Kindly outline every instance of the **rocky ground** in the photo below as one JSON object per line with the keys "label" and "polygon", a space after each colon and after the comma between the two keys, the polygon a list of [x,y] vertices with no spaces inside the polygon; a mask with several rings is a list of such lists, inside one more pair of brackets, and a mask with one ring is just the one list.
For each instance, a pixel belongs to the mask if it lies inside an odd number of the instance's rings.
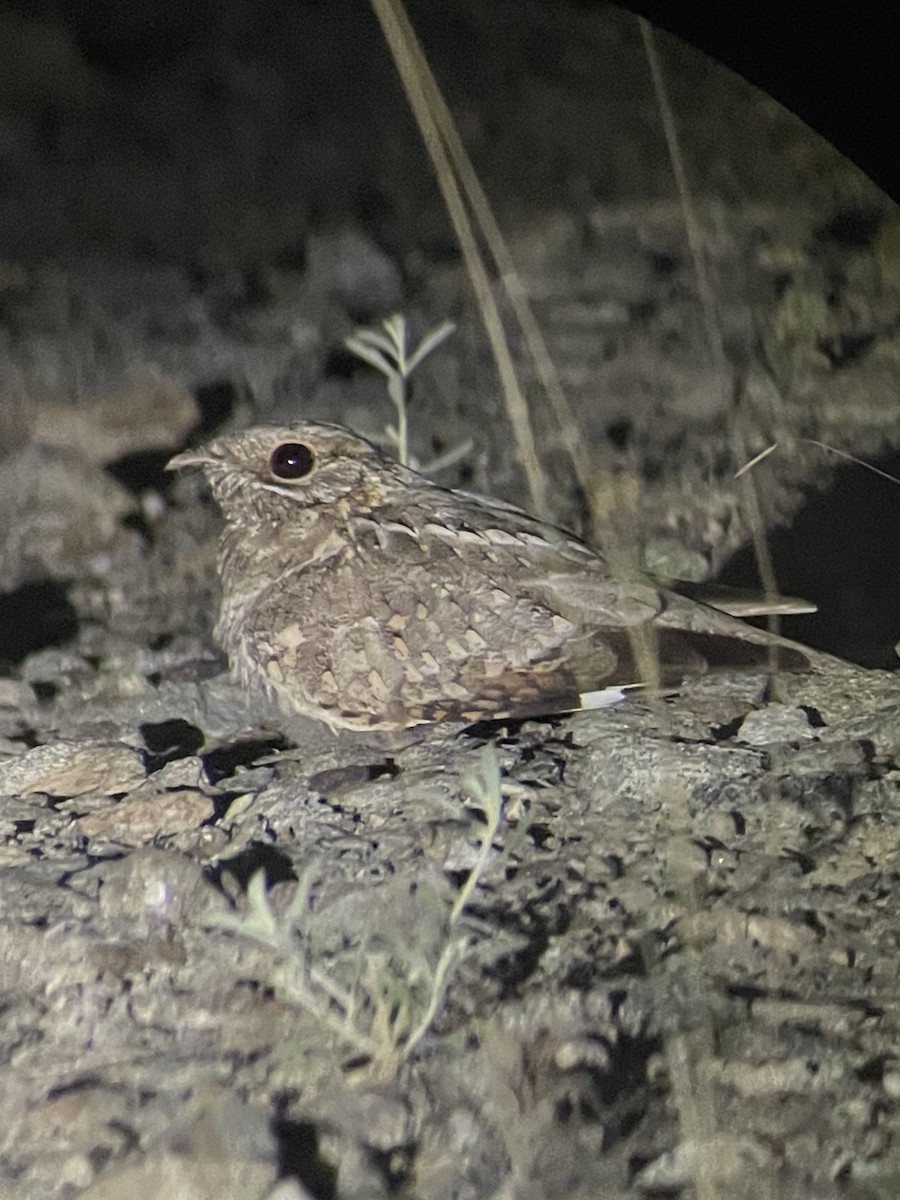
{"label": "rocky ground", "polygon": [[[459,327],[418,374],[410,414],[417,462],[450,454],[437,479],[528,504],[490,354],[434,182],[366,6],[231,3],[196,25],[161,4],[152,17],[74,6],[64,20],[3,10],[0,29],[10,64],[0,84],[0,893],[0,1196],[417,1198],[892,1197],[900,1175],[897,971],[898,683],[892,673],[845,666],[786,680],[706,679],[675,700],[518,725],[426,730],[402,744],[333,734],[249,702],[228,679],[213,637],[217,516],[199,480],[164,475],[168,456],[211,431],[300,416],[340,421],[378,439],[393,413],[381,380],[344,349],[346,335],[399,309],[419,334],[448,317]],[[895,444],[899,349],[898,212],[863,176],[773,102],[670,38],[658,43],[697,210],[724,354],[714,354],[635,18],[606,7],[456,4],[410,9],[531,296],[593,467],[579,484],[517,336],[553,518],[586,531],[601,510],[608,552],[636,546],[654,570],[702,579],[747,541],[756,502],[766,526],[789,522],[832,464],[813,440],[872,457]],[[868,633],[864,596],[843,654],[889,666],[892,637]],[[774,442],[749,491],[734,469]]]}

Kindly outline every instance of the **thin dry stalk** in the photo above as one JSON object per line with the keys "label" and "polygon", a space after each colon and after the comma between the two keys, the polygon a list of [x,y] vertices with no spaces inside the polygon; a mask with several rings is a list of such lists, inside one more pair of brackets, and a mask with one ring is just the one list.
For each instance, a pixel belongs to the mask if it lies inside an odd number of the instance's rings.
{"label": "thin dry stalk", "polygon": [[[705,325],[710,360],[714,366],[725,369],[727,362],[719,322],[715,291],[706,264],[702,235],[685,166],[673,110],[668,95],[653,28],[645,18],[637,17],[680,204],[700,303]],[[742,504],[767,600],[777,598],[777,588],[772,560],[767,542],[758,489],[748,474],[742,477]],[[745,459],[744,440],[739,421],[734,421],[732,435],[736,461]],[[777,648],[770,649],[770,671],[775,674],[778,663]],[[778,633],[778,616],[768,617],[767,625],[773,633]]]}
{"label": "thin dry stalk", "polygon": [[726,362],[717,313],[716,295],[706,267],[702,236],[685,167],[673,111],[668,95],[653,28],[645,18],[637,17],[646,55],[683,218],[701,307],[704,316],[709,350],[713,361],[718,364]]}
{"label": "thin dry stalk", "polygon": [[436,174],[446,207],[460,246],[499,373],[503,395],[516,444],[516,453],[525,475],[533,507],[541,515],[548,514],[546,482],[537,452],[526,401],[520,389],[498,306],[492,291],[487,267],[482,256],[469,210],[460,185],[462,179],[453,153],[460,143],[454,129],[449,142],[446,129],[452,128],[452,119],[442,100],[438,104],[439,90],[400,0],[371,0]]}

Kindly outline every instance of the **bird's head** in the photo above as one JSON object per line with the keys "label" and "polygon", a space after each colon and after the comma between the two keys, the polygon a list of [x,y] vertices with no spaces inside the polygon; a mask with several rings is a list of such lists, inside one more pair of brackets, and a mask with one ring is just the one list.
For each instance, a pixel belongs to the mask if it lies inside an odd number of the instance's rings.
{"label": "bird's head", "polygon": [[349,505],[355,513],[366,513],[379,506],[404,469],[370,443],[339,426],[320,423],[299,423],[287,426],[261,426],[213,439],[201,447],[178,454],[166,465],[169,470],[196,467],[203,469],[215,497],[228,523],[252,524],[255,518],[268,522],[289,520],[302,509],[329,507],[339,511]]}

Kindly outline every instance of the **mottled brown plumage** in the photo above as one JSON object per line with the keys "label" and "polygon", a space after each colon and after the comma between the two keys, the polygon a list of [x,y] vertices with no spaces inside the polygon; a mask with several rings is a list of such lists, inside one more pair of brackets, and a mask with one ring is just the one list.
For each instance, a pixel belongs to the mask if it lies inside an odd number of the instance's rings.
{"label": "mottled brown plumage", "polygon": [[237,677],[247,685],[263,683],[286,710],[323,720],[336,728],[395,730],[434,721],[546,715],[581,708],[586,693],[641,684],[647,659],[635,646],[651,651],[659,683],[669,687],[712,666],[765,666],[772,645],[779,645],[787,667],[806,666],[803,650],[642,577],[614,578],[604,558],[573,536],[502,502],[439,487],[340,426],[306,423],[283,427],[256,427],[174,457],[169,467],[200,466],[226,519],[218,556],[223,600],[216,631]]}

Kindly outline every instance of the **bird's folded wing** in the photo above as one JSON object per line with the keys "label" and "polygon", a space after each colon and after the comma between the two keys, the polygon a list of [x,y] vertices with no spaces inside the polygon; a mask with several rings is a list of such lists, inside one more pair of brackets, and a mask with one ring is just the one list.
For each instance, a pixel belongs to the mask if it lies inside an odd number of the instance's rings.
{"label": "bird's folded wing", "polygon": [[677,580],[665,581],[665,587],[685,597],[713,607],[732,616],[743,618],[771,615],[790,615],[809,614],[817,611],[816,604],[803,598],[774,594],[757,590],[733,588],[725,585],[707,582],[699,583]]}

